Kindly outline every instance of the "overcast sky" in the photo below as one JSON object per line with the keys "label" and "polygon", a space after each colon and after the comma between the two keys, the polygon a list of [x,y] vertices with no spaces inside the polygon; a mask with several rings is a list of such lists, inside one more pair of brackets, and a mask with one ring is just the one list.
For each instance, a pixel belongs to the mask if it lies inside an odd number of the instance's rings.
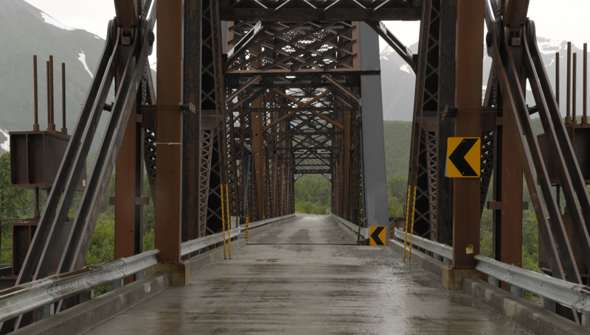
{"label": "overcast sky", "polygon": [[[589,22],[590,0],[531,0],[530,17],[536,21],[538,36],[559,40],[571,40],[577,44],[590,41],[590,26]],[[26,0],[49,14],[66,25],[75,28],[84,29],[103,37],[106,35],[107,22],[114,16],[114,0]],[[417,42],[419,25],[415,23],[396,23],[389,24],[392,30],[405,44],[411,44]]]}

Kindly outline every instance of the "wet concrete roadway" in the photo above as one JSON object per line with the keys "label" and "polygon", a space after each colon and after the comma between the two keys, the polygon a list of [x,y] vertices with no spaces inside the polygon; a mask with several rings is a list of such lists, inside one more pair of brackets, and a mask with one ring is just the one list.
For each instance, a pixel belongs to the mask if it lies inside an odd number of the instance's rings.
{"label": "wet concrete roadway", "polygon": [[388,248],[382,249],[354,245],[354,236],[323,216],[300,216],[293,221],[268,226],[250,232],[250,242],[230,261],[221,261],[202,268],[188,287],[170,289],[95,328],[89,334],[127,335],[176,334],[453,334],[473,334],[524,335],[528,333],[488,307],[478,304],[474,305],[471,298],[459,292],[450,292],[440,287],[440,280],[433,275],[418,268],[410,268],[401,261],[397,253]]}

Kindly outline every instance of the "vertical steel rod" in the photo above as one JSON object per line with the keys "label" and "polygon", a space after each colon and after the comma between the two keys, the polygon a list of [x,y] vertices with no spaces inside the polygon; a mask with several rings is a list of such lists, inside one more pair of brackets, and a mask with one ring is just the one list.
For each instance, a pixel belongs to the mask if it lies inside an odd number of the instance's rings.
{"label": "vertical steel rod", "polygon": [[63,134],[67,134],[67,117],[66,113],[67,109],[66,104],[66,67],[65,63],[62,63],[61,70],[62,68],[62,122],[63,120],[62,132]]}
{"label": "vertical steel rod", "polygon": [[583,109],[582,124],[587,124],[587,111],[588,103],[587,105],[588,99],[588,66],[587,47],[588,47],[587,43],[584,43],[583,52],[583,90],[582,94],[583,100]]}
{"label": "vertical steel rod", "polygon": [[38,104],[38,64],[37,55],[34,55],[33,60],[33,78],[34,110],[34,117],[33,130],[35,131],[39,131],[39,125]]}
{"label": "vertical steel rod", "polygon": [[573,57],[572,70],[572,120],[573,124],[577,124],[577,53],[574,52],[572,56]]}
{"label": "vertical steel rod", "polygon": [[48,131],[55,131],[54,107],[54,92],[53,61],[53,56],[50,56],[49,60],[47,63],[47,85],[48,97],[47,101],[48,105]]}
{"label": "vertical steel rod", "polygon": [[560,54],[558,51],[555,56],[555,89],[556,101],[559,107],[560,105]]}
{"label": "vertical steel rod", "polygon": [[566,123],[570,122],[571,118],[571,55],[571,42],[568,42],[567,47],[567,59],[566,78],[567,82],[566,87]]}

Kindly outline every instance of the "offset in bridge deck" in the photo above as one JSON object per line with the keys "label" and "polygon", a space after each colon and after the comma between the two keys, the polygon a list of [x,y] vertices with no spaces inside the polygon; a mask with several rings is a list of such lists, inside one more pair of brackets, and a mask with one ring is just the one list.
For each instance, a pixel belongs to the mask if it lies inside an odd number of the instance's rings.
{"label": "offset in bridge deck", "polygon": [[418,268],[408,268],[392,250],[355,245],[356,238],[350,233],[323,216],[301,216],[293,221],[273,225],[250,232],[250,244],[239,250],[235,250],[233,260],[215,263],[201,268],[189,287],[170,289],[93,330],[90,334],[148,335],[153,334],[410,334],[529,334],[483,305],[472,306],[472,298],[457,292],[449,292],[441,287],[437,278]]}

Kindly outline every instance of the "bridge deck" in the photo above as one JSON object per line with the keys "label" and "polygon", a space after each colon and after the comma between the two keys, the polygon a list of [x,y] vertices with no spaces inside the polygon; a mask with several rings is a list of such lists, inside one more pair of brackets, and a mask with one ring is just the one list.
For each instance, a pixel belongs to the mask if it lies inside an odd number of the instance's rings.
{"label": "bridge deck", "polygon": [[269,226],[252,231],[250,241],[231,261],[214,263],[201,269],[189,287],[173,288],[97,327],[90,334],[260,334],[529,334],[500,315],[481,305],[474,306],[469,296],[444,290],[435,276],[416,268],[409,269],[390,248],[380,249],[354,245],[355,239],[350,232],[321,216],[301,216],[293,221]]}

